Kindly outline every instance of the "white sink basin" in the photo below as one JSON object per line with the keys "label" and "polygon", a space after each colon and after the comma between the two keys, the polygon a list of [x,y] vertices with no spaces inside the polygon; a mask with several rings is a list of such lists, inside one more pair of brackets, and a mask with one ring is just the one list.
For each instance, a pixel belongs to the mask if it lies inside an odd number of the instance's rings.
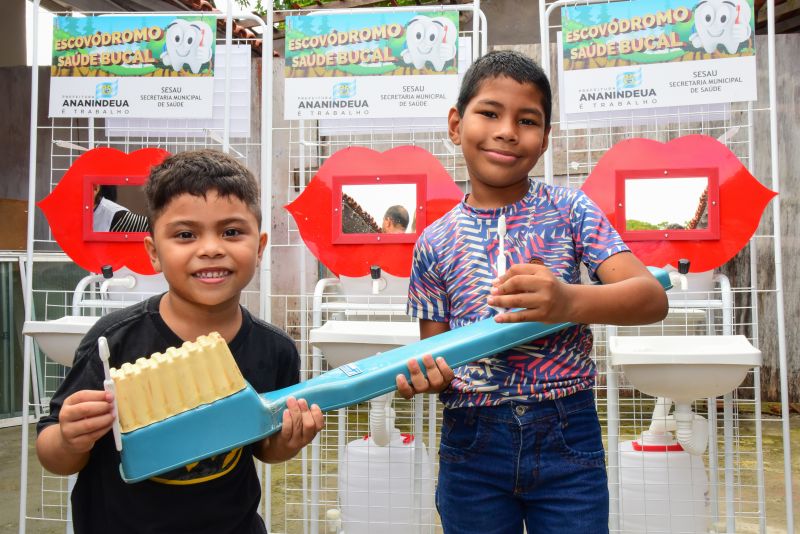
{"label": "white sink basin", "polygon": [[59,319],[47,321],[26,321],[23,326],[23,334],[31,336],[35,339],[40,349],[52,360],[66,366],[72,366],[75,351],[84,336],[99,317],[83,316],[66,316]]}
{"label": "white sink basin", "polygon": [[651,396],[672,398],[676,403],[690,403],[696,399],[724,395],[739,386],[751,368],[761,365],[761,352],[750,344],[743,335],[726,336],[633,336],[627,337],[613,336],[609,337],[609,357],[612,365],[621,367],[626,378],[636,389]]}
{"label": "white sink basin", "polygon": [[417,322],[367,321],[347,321],[329,320],[322,326],[311,330],[309,339],[312,344],[321,350],[330,367],[334,368],[372,355],[415,342],[419,340],[419,327]]}

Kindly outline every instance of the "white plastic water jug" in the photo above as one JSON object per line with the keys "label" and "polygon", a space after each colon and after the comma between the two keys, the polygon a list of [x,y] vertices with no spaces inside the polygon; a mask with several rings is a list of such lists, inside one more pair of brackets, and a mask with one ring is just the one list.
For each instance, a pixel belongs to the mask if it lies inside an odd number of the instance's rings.
{"label": "white plastic water jug", "polygon": [[622,532],[629,534],[652,534],[707,533],[711,522],[708,492],[708,481],[702,457],[689,455],[676,444],[668,446],[641,446],[638,441],[620,442],[620,524]]}
{"label": "white plastic water jug", "polygon": [[[339,463],[339,493],[343,531],[347,534],[407,534],[411,532],[433,532],[434,516],[433,494],[434,490],[433,468],[424,443],[407,434],[401,434],[395,429],[390,444],[384,447],[377,446],[370,437],[349,442]],[[415,454],[418,465],[415,470]]]}

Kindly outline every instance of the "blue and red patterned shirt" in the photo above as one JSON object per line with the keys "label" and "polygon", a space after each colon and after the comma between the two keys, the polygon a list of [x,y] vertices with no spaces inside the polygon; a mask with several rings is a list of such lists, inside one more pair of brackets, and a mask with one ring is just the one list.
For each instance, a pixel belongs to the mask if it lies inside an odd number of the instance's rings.
{"label": "blue and red patterned shirt", "polygon": [[[592,280],[596,280],[596,270],[605,259],[617,253],[629,250],[602,212],[582,191],[552,186],[531,180],[528,192],[523,199],[511,205],[495,209],[476,209],[466,204],[466,199],[424,230],[415,246],[409,293],[408,314],[420,319],[445,322],[453,329],[490,317],[496,313],[487,303],[492,280],[496,277],[495,266],[498,253],[497,225],[500,214],[505,214],[507,231],[505,250],[508,266],[538,258],[559,278],[568,283],[580,283],[580,262],[584,263]],[[447,390],[441,394],[441,400],[447,407],[486,406],[510,401],[529,402],[558,398],[593,387],[596,370],[591,354],[593,338],[589,325],[575,325],[560,332],[455,369],[456,377]]]}

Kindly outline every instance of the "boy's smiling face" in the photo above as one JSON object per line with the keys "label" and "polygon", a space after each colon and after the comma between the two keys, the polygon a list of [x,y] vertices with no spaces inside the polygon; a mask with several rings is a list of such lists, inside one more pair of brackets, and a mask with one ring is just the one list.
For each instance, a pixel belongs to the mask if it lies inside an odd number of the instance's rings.
{"label": "boy's smiling face", "polygon": [[461,116],[455,108],[450,110],[448,121],[450,139],[462,148],[471,184],[470,204],[485,208],[498,207],[512,203],[522,198],[528,189],[527,175],[548,147],[549,127],[545,127],[545,117],[542,94],[534,84],[522,84],[508,77],[500,77],[484,79],[474,97],[470,100]]}
{"label": "boy's smiling face", "polygon": [[155,270],[163,273],[169,285],[169,296],[185,306],[210,309],[238,305],[241,292],[253,277],[267,241],[267,233],[260,233],[256,217],[240,199],[234,196],[220,197],[216,191],[209,191],[205,197],[182,194],[171,200],[153,222],[153,236],[145,238],[145,245]]}

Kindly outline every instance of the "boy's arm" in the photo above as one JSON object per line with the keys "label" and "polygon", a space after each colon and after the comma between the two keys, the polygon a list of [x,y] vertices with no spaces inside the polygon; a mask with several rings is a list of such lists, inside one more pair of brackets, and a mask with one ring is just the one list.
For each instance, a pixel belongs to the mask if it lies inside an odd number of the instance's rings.
{"label": "boy's arm", "polygon": [[[439,273],[439,268],[442,264],[438,257],[438,246],[430,241],[429,226],[415,243],[409,289],[408,314],[419,319],[420,339],[423,340],[450,330],[447,318],[449,314],[449,302],[446,285]],[[403,374],[396,375],[396,384],[399,394],[407,400],[419,393],[438,393],[446,390],[455,375],[442,357],[435,359],[429,354],[423,356],[424,373],[415,359],[410,359],[407,363],[409,379]]]}
{"label": "boy's arm", "polygon": [[420,338],[421,340],[449,331],[449,323],[430,320],[421,319],[419,320]]}
{"label": "boy's arm", "polygon": [[309,444],[324,427],[324,417],[318,405],[309,406],[304,399],[297,400],[290,396],[286,404],[287,408],[284,412],[281,431],[256,443],[254,449],[256,457],[264,463],[277,463],[286,461],[291,459],[304,447]]}
{"label": "boy's arm", "polygon": [[598,267],[597,274],[603,285],[566,284],[557,279],[549,269],[543,265],[521,264],[512,266],[507,273],[494,282],[488,304],[506,308],[527,308],[521,311],[496,315],[497,322],[537,321],[550,323],[569,322],[588,324],[638,325],[661,321],[667,315],[668,303],[666,293],[658,282],[631,252],[620,252],[609,257]]}
{"label": "boy's arm", "polygon": [[69,396],[64,402],[59,413],[59,422],[41,430],[36,441],[37,455],[43,467],[54,474],[67,475],[76,473],[82,469],[88,461],[91,450],[97,440],[110,430],[113,421],[112,408],[112,395],[104,391],[82,390]]}

